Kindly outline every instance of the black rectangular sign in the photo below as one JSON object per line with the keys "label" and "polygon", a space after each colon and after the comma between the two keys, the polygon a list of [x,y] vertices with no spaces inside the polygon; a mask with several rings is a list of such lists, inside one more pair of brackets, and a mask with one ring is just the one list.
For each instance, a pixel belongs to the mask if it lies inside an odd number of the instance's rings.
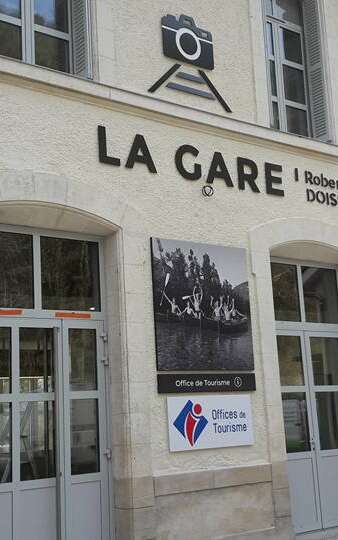
{"label": "black rectangular sign", "polygon": [[183,393],[206,393],[250,391],[256,390],[255,373],[250,373],[212,374],[207,373],[191,374],[179,374],[157,374],[158,389],[158,393],[162,394]]}

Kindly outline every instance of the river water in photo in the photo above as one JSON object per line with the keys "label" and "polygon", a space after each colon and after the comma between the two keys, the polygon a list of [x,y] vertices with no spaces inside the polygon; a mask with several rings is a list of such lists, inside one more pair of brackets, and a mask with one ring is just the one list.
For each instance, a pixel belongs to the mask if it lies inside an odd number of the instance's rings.
{"label": "river water in photo", "polygon": [[251,330],[250,324],[246,332],[232,336],[221,334],[210,330],[159,321],[156,325],[156,334],[158,357],[158,370],[250,370],[254,370]]}

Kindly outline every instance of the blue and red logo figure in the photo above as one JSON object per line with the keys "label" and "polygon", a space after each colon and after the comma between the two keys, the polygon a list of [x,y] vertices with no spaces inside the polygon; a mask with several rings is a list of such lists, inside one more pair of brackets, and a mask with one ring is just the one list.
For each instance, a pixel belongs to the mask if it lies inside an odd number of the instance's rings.
{"label": "blue and red logo figure", "polygon": [[208,423],[207,419],[202,415],[202,406],[198,403],[194,404],[190,399],[179,414],[174,422],[175,427],[190,444],[193,447]]}

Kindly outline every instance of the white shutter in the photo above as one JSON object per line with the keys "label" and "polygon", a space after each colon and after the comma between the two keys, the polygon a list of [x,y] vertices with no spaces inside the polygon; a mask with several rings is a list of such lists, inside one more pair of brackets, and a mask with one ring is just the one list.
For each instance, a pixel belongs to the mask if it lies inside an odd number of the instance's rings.
{"label": "white shutter", "polygon": [[90,29],[90,11],[89,4],[90,0],[71,0],[72,30],[72,41],[73,63],[73,73],[78,76],[86,78],[91,78],[91,72]]}
{"label": "white shutter", "polygon": [[303,0],[303,8],[304,30],[307,66],[310,106],[312,125],[313,137],[322,141],[329,142],[330,138],[330,133],[328,115],[327,97],[325,77],[325,72],[323,62],[323,51],[321,37],[320,12],[319,11],[318,0]]}

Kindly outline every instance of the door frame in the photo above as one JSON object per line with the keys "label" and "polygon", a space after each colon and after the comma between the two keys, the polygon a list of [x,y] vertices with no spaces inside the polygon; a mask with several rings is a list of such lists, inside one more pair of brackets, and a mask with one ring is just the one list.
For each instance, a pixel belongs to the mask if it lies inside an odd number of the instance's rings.
{"label": "door frame", "polygon": [[[315,446],[313,442],[315,441],[315,426],[313,416],[313,411],[311,395],[311,390],[309,376],[309,371],[306,358],[307,350],[306,344],[305,331],[297,330],[276,330],[276,340],[278,336],[292,336],[299,337],[300,341],[302,360],[302,365],[304,380],[304,385],[295,385],[281,386],[281,394],[286,393],[305,393],[307,409],[307,418],[309,434],[310,450],[306,452],[301,452],[287,453],[287,461],[294,462],[302,460],[311,460],[311,465],[314,481],[314,496],[317,514],[317,518],[316,521],[319,526],[312,531],[323,529],[323,525],[320,496],[318,470],[318,466],[315,451]],[[297,529],[297,533],[309,532],[308,527]]]}
{"label": "door frame", "polygon": [[[335,455],[335,451],[321,451],[320,446],[319,431],[315,398],[315,389],[311,357],[310,341],[310,337],[338,337],[338,323],[325,323],[307,322],[305,314],[305,306],[302,280],[301,267],[304,266],[334,270],[336,275],[337,291],[338,289],[338,267],[333,264],[328,264],[319,262],[278,257],[271,257],[269,262],[274,263],[288,264],[296,267],[300,321],[281,321],[275,320],[275,336],[282,335],[299,336],[301,342],[302,362],[304,377],[304,387],[300,386],[282,386],[280,383],[280,391],[301,392],[306,394],[307,408],[312,465],[313,472],[315,480],[315,499],[320,519],[320,526],[319,530],[324,530],[334,525],[329,525],[324,528],[323,523],[323,514],[321,506],[320,492],[319,461],[321,458],[319,452],[329,452],[329,455]],[[304,458],[307,453],[286,454],[288,461],[294,461]],[[309,532],[308,529],[304,530],[299,529],[298,533]]]}
{"label": "door frame", "polygon": [[[11,394],[0,394],[0,402],[11,403],[11,453],[12,481],[0,484],[0,493],[12,493],[13,506],[12,533],[14,539],[18,538],[18,521],[15,517],[20,511],[18,498],[20,492],[29,489],[55,486],[56,494],[56,540],[71,540],[70,525],[70,520],[67,513],[68,503],[71,497],[70,490],[71,483],[70,464],[66,465],[70,458],[70,418],[65,422],[70,407],[65,406],[68,397],[68,406],[70,397],[68,371],[69,364],[68,341],[68,328],[95,328],[97,344],[97,383],[99,448],[100,475],[102,474],[107,500],[101,497],[101,508],[102,538],[113,539],[114,535],[112,516],[112,494],[110,458],[106,457],[105,451],[110,445],[110,439],[111,413],[109,405],[109,395],[106,390],[110,388],[108,366],[105,361],[107,348],[104,329],[104,320],[84,320],[75,318],[67,319],[58,318],[22,317],[0,317],[0,327],[11,328]],[[20,411],[19,404],[29,395],[29,401],[53,401],[55,409],[55,477],[24,481],[20,480],[21,445],[20,440]],[[54,391],[33,394],[20,392],[19,384],[20,376],[20,357],[19,328],[53,328]],[[107,470],[103,473],[103,464]],[[105,390],[102,398],[102,389]],[[82,478],[87,475],[78,475]]]}

